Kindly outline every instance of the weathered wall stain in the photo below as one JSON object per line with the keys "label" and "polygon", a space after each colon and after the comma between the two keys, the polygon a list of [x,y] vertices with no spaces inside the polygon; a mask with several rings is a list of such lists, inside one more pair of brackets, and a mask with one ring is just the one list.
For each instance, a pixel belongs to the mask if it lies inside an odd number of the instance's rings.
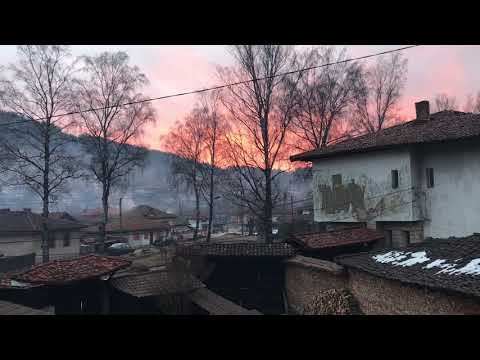
{"label": "weathered wall stain", "polygon": [[354,183],[353,178],[350,183],[346,185],[340,184],[336,184],[331,187],[325,184],[320,184],[318,189],[321,196],[321,208],[328,214],[333,214],[345,211],[351,211],[356,212],[359,210],[365,210],[365,187]]}
{"label": "weathered wall stain", "polygon": [[[395,212],[400,211],[405,202],[403,198],[404,194],[385,194],[381,197],[382,193],[379,188],[378,192],[372,191],[372,188],[378,188],[386,187],[386,184],[377,184],[363,174],[359,179],[361,184],[357,184],[353,178],[348,184],[330,184],[321,183],[317,185],[320,198],[321,211],[328,215],[343,214],[348,213],[354,218],[360,221],[365,221],[372,217],[376,217],[384,215],[388,212]],[[370,193],[375,193],[370,198],[367,196],[367,187]]]}

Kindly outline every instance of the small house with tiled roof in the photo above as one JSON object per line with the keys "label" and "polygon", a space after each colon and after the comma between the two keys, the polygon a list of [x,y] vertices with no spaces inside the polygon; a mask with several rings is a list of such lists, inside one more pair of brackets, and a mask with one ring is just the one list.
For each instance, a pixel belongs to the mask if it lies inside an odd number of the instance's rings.
{"label": "small house with tiled roof", "polygon": [[285,260],[295,255],[296,249],[291,245],[284,242],[265,243],[255,239],[255,237],[237,236],[236,239],[221,240],[212,239],[210,243],[202,243],[182,245],[178,245],[176,251],[177,256],[186,260],[194,270],[196,275],[202,280],[211,291],[249,310],[257,310],[265,314],[281,314],[285,312],[284,291]]}
{"label": "small house with tiled roof", "polygon": [[[110,257],[91,254],[66,260],[56,260],[41,264],[22,271],[15,272],[6,279],[8,288],[9,292],[4,295],[4,291],[0,287],[0,298],[4,300],[44,306],[53,306],[56,314],[105,314],[110,312],[110,296],[107,282],[115,272],[130,266],[131,261],[117,257]],[[18,288],[13,294],[14,287]],[[41,299],[37,299],[40,295]]]}
{"label": "small house with tiled roof", "polygon": [[384,232],[386,245],[399,247],[420,242],[426,237],[443,238],[454,236],[467,236],[480,231],[478,216],[480,212],[478,198],[474,194],[478,191],[480,175],[480,115],[455,111],[442,111],[430,114],[428,101],[416,103],[416,119],[399,125],[332,144],[328,146],[292,156],[290,160],[313,162],[314,217],[316,222],[329,225],[344,224],[357,224]]}
{"label": "small house with tiled roof", "polygon": [[[29,209],[24,209],[20,211],[13,211],[9,209],[0,209],[0,252],[5,257],[11,257],[25,255],[34,253],[37,263],[42,261],[41,237],[42,223],[43,219],[42,216],[33,212]],[[53,218],[48,218],[49,236],[49,253],[50,259],[60,259],[78,256],[80,252],[80,232],[86,226],[78,222],[65,219]]]}
{"label": "small house with tiled roof", "polygon": [[[134,248],[145,247],[157,242],[161,243],[174,238],[178,230],[186,224],[178,222],[177,216],[146,205],[139,205],[127,211],[120,216],[111,217],[106,227],[107,240],[111,239],[110,243],[118,241],[127,242]],[[99,227],[99,223],[91,226],[84,232],[83,241],[86,244],[98,241]]]}

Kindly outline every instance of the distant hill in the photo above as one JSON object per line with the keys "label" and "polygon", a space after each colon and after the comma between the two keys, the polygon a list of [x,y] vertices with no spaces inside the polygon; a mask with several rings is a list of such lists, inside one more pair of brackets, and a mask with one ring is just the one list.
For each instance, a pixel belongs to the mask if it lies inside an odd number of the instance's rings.
{"label": "distant hill", "polygon": [[[118,208],[119,198],[123,197],[122,206],[126,210],[138,205],[148,205],[172,213],[178,214],[180,209],[185,212],[190,212],[194,205],[194,195],[184,193],[178,194],[169,186],[168,179],[171,175],[170,170],[170,161],[175,155],[156,150],[149,150],[145,167],[136,171],[128,178],[128,187],[123,191],[117,191],[111,195],[110,204],[111,208]],[[101,208],[101,193],[99,185],[94,182],[88,182],[84,180],[76,180],[69,184],[70,191],[59,198],[56,204],[51,205],[51,211],[67,211],[73,214],[78,214],[87,211]],[[30,208],[34,211],[40,211],[41,203],[39,198],[25,188],[0,187],[0,208],[10,208],[15,209]],[[287,173],[279,177],[283,188],[295,189],[297,198],[305,197],[310,190],[310,180],[306,180],[294,173]],[[18,116],[0,111],[0,130],[3,128],[2,123],[10,123],[22,120]],[[84,151],[80,144],[70,144],[68,150],[83,156]],[[0,131],[0,141],[8,132]],[[231,204],[225,203],[226,209],[231,208]],[[222,202],[218,201],[221,207]]]}

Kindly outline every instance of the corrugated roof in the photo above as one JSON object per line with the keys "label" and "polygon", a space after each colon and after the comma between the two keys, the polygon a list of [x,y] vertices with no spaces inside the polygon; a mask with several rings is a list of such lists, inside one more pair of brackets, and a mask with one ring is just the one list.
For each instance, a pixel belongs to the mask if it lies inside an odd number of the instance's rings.
{"label": "corrugated roof", "polygon": [[480,234],[464,238],[434,239],[404,248],[396,250],[386,250],[339,256],[335,258],[335,261],[347,267],[363,271],[379,277],[400,281],[406,283],[419,285],[437,289],[449,290],[476,296],[480,296]]}
{"label": "corrugated roof", "polygon": [[352,229],[348,229],[329,232],[319,232],[293,235],[291,239],[307,250],[315,250],[345,246],[370,242],[379,240],[384,238],[383,234],[375,230],[366,228],[354,228]]}
{"label": "corrugated roof", "polygon": [[200,307],[205,310],[211,315],[263,315],[256,310],[249,310],[242,307],[234,303],[215,293],[207,288],[202,288],[195,291],[188,295],[188,298],[194,303]]}
{"label": "corrugated roof", "polygon": [[125,275],[115,277],[109,280],[112,286],[121,291],[139,298],[151,296],[168,295],[188,293],[205,285],[191,274],[185,273],[181,274],[177,272],[170,271],[169,268],[157,271],[149,271],[141,273],[132,273]]}
{"label": "corrugated roof", "polygon": [[0,315],[54,315],[53,311],[48,309],[42,310],[32,308],[17,304],[5,301],[0,300]]}
{"label": "corrugated roof", "polygon": [[317,149],[299,154],[294,155],[290,157],[290,161],[311,161],[315,159],[327,158],[336,155],[385,149],[399,146],[415,144],[423,144],[474,138],[480,137],[480,114],[465,113],[456,111],[443,111],[430,115],[430,120],[415,120],[384,129],[376,133],[372,133],[360,136],[331,145],[321,149]]}

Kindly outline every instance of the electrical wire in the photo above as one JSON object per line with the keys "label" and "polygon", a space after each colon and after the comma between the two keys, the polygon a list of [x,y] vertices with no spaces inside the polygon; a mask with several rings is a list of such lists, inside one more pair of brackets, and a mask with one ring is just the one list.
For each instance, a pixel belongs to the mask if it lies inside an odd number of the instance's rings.
{"label": "electrical wire", "polygon": [[[115,105],[93,108],[77,111],[73,111],[52,116],[50,118],[54,118],[95,111],[121,107],[171,98],[217,90],[243,84],[286,76],[301,72],[309,71],[315,69],[353,61],[356,61],[387,54],[401,51],[421,46],[419,45],[411,45],[403,47],[367,55],[324,64],[307,67],[278,74],[245,80],[227,84],[219,85],[207,88],[200,89],[178,93],[157,97],[144,99]],[[37,118],[36,121],[47,120],[47,118]],[[0,126],[9,126],[12,124],[0,124]],[[32,120],[25,120],[22,122],[29,122]]]}

